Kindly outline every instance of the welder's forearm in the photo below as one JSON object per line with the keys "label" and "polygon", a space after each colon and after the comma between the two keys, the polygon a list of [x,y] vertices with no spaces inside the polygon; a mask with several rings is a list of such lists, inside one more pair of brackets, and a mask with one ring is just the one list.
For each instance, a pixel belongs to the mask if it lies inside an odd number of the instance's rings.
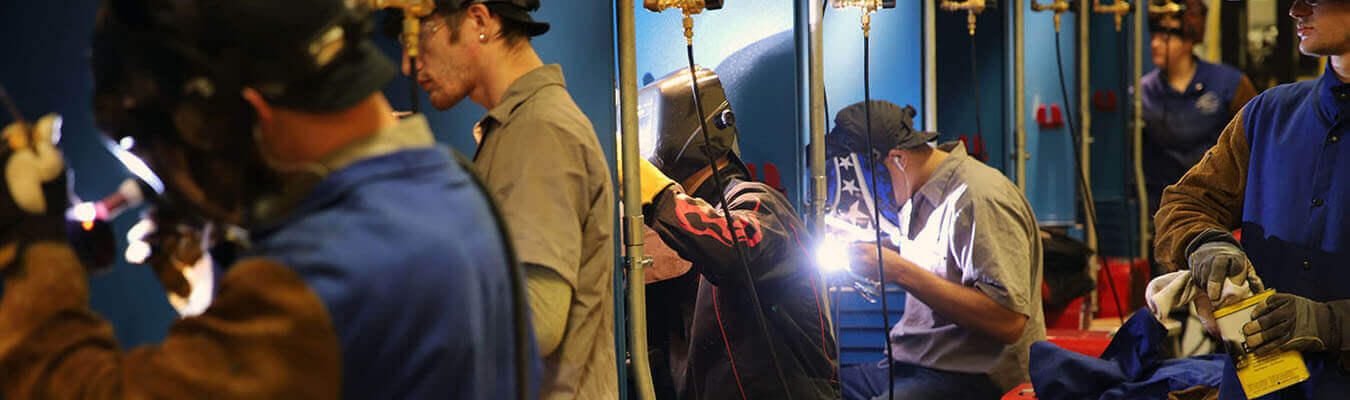
{"label": "welder's forearm", "polygon": [[18,261],[6,269],[4,298],[0,302],[0,364],[6,369],[0,376],[0,386],[4,398],[16,399],[46,397],[54,390],[61,391],[57,386],[75,386],[107,371],[95,365],[117,350],[111,327],[89,309],[86,272],[68,243],[40,242],[19,250]]}
{"label": "welder's forearm", "polygon": [[561,276],[546,267],[526,263],[527,289],[532,315],[532,325],[540,357],[549,357],[559,346],[565,333],[572,296],[572,288]]}
{"label": "welder's forearm", "polygon": [[941,278],[936,275],[912,264],[901,267],[895,282],[906,290],[908,295],[914,296],[939,314],[965,328],[977,331],[1006,343],[1014,343],[1020,338],[1028,318],[1024,315],[1008,309],[997,303],[977,289],[956,284]]}

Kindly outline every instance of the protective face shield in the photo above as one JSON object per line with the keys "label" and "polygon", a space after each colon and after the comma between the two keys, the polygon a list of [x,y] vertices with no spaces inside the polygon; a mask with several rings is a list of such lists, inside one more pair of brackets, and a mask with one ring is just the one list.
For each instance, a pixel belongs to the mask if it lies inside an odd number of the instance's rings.
{"label": "protective face shield", "polygon": [[738,133],[734,125],[735,117],[731,111],[719,79],[712,70],[701,69],[696,73],[708,127],[711,131],[707,137],[713,150],[713,160],[709,160],[704,150],[705,135],[701,134],[698,115],[693,106],[693,93],[688,70],[681,69],[641,88],[638,94],[639,139],[641,156],[649,161],[675,182],[682,182],[708,166],[717,158],[725,156],[734,166],[747,170],[738,155]]}

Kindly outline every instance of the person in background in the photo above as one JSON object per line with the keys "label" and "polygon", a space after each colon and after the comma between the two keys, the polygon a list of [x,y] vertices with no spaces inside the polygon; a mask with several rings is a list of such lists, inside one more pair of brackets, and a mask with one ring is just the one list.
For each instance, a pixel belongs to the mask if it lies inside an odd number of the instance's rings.
{"label": "person in background", "polygon": [[447,110],[467,98],[489,110],[475,126],[473,134],[479,145],[473,161],[503,213],[521,263],[525,266],[534,326],[544,368],[542,399],[615,399],[618,395],[614,332],[613,291],[614,241],[612,232],[615,204],[609,169],[594,128],[567,91],[560,65],[545,65],[532,47],[531,38],[548,32],[549,24],[535,21],[528,13],[540,7],[538,0],[436,0],[434,13],[422,20],[419,56],[415,65],[404,64],[404,73],[414,74],[436,109]]}
{"label": "person in background", "polygon": [[1177,182],[1185,172],[1199,161],[1210,147],[1214,146],[1225,125],[1256,93],[1250,80],[1234,67],[1203,61],[1193,53],[1195,46],[1203,41],[1207,9],[1203,0],[1184,0],[1184,12],[1150,17],[1150,46],[1153,62],[1157,67],[1142,77],[1140,95],[1143,106],[1142,162],[1150,216],[1157,212],[1163,188]]}

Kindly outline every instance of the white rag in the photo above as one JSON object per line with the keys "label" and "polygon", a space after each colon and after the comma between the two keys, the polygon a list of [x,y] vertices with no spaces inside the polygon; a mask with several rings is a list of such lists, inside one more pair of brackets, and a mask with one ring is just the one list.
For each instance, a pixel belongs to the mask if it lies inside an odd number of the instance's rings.
{"label": "white rag", "polygon": [[1154,317],[1165,326],[1171,321],[1170,314],[1175,311],[1186,307],[1191,302],[1195,300],[1200,319],[1207,329],[1214,325],[1212,311],[1227,305],[1236,303],[1253,295],[1252,283],[1263,286],[1258,278],[1253,276],[1253,280],[1241,279],[1239,283],[1229,279],[1224,279],[1218,304],[1211,304],[1204,291],[1192,283],[1190,270],[1182,270],[1157,277],[1150,281],[1146,289],[1147,306]]}

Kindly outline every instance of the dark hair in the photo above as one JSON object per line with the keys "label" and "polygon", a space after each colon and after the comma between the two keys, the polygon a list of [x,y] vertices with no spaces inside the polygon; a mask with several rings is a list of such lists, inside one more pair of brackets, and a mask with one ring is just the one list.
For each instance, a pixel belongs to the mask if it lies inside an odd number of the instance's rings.
{"label": "dark hair", "polygon": [[[497,3],[488,3],[483,5],[488,8],[489,14],[497,17],[501,25],[501,31],[498,37],[502,38],[508,47],[514,47],[523,41],[529,43],[531,37],[528,33],[527,25],[520,21],[505,16],[501,11],[504,7],[515,7],[509,4]],[[459,27],[462,23],[467,11],[467,7],[451,12],[439,10],[435,12],[445,21],[446,29],[450,29],[450,39],[452,43],[459,41]]]}

